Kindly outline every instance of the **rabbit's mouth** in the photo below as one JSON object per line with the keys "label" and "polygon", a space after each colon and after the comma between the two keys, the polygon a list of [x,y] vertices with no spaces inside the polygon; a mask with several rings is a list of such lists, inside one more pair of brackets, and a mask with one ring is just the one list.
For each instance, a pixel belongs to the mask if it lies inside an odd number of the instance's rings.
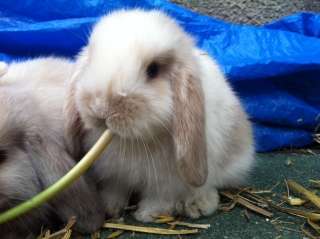
{"label": "rabbit's mouth", "polygon": [[91,116],[89,122],[85,122],[88,124],[86,124],[88,128],[94,128],[105,129],[103,130],[109,129],[108,125],[106,124],[106,120],[102,118],[92,117]]}
{"label": "rabbit's mouth", "polygon": [[109,117],[105,120],[104,125],[105,128],[110,130],[115,134],[119,135],[120,137],[127,138],[132,138],[136,137],[138,133],[136,129],[135,131],[136,126],[135,128],[134,124],[134,120],[131,119],[127,117],[126,118],[122,118],[122,117],[116,114],[114,115]]}

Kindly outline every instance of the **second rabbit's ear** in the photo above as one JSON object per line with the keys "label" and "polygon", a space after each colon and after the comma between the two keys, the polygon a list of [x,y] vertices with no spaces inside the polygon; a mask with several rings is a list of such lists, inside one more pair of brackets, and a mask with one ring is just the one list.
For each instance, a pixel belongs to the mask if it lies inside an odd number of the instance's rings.
{"label": "second rabbit's ear", "polygon": [[77,85],[78,79],[87,63],[89,56],[88,48],[86,46],[81,52],[76,60],[74,72],[71,78],[67,83],[67,90],[64,108],[63,110],[64,114],[64,120],[65,124],[64,127],[65,131],[64,133],[68,151],[71,155],[77,159],[80,159],[82,152],[82,139],[84,135],[84,126],[80,116],[80,114],[77,108],[76,101],[76,95]]}

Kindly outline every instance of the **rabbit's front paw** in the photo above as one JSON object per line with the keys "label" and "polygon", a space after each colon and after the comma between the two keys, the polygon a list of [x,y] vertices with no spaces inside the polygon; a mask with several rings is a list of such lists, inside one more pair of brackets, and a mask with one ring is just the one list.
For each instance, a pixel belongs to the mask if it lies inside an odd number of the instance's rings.
{"label": "rabbit's front paw", "polygon": [[121,217],[121,215],[127,205],[127,200],[125,200],[122,198],[118,198],[118,200],[114,200],[117,198],[110,198],[109,200],[104,202],[104,207],[106,214],[108,218],[117,218]]}
{"label": "rabbit's front paw", "polygon": [[127,205],[129,200],[129,196],[130,194],[126,188],[122,185],[118,185],[116,184],[112,185],[108,184],[105,184],[103,188],[100,189],[99,193],[102,199],[104,210],[108,218],[119,218]]}
{"label": "rabbit's front paw", "polygon": [[163,200],[164,201],[152,200],[144,200],[139,203],[139,206],[137,210],[134,214],[135,219],[142,222],[151,222],[155,220],[158,216],[163,215],[171,215],[173,212],[173,203]]}
{"label": "rabbit's front paw", "polygon": [[191,218],[195,219],[200,217],[201,216],[206,216],[210,215],[217,209],[219,201],[219,196],[217,191],[218,190],[210,188],[212,189],[202,190],[196,190],[193,194],[193,195],[188,198],[184,201],[177,204],[177,211],[181,214],[183,214]]}

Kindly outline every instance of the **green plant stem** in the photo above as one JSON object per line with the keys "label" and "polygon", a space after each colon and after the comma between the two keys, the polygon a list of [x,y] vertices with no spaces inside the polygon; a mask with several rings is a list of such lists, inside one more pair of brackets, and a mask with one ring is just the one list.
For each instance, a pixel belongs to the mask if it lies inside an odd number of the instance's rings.
{"label": "green plant stem", "polygon": [[106,130],[91,149],[89,151],[68,173],[52,185],[32,198],[22,203],[17,206],[6,211],[0,214],[0,224],[5,223],[18,217],[41,205],[46,202],[65,189],[87,171],[87,170],[102,153],[109,144],[111,142],[112,136],[111,132],[108,130]]}

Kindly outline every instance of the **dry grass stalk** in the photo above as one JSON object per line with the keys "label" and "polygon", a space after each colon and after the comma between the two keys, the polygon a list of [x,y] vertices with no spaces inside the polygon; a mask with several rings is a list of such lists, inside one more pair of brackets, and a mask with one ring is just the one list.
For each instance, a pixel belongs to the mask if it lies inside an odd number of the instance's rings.
{"label": "dry grass stalk", "polygon": [[[251,210],[259,213],[266,216],[264,212],[264,208],[258,207],[262,205],[265,208],[264,204],[267,204],[267,208],[272,208],[285,213],[299,217],[306,218],[310,227],[314,230],[314,233],[320,234],[320,226],[316,222],[320,221],[320,213],[318,213],[296,209],[283,207],[281,205],[284,203],[278,204],[272,201],[272,199],[267,199],[256,194],[254,190],[250,189],[249,190],[243,189],[235,193],[231,192],[222,192],[221,194],[237,203],[242,205]],[[320,198],[312,192],[304,188],[300,185],[291,180],[285,181],[287,188],[286,194],[288,195],[283,198],[287,201],[286,202],[293,206],[300,206],[309,201],[299,198],[290,196],[289,190],[291,189],[296,192],[298,192],[311,201],[310,196],[317,196],[315,197],[311,197],[313,200],[313,204],[317,205],[317,198]],[[277,229],[286,230],[302,233],[293,228],[285,227],[275,221],[276,219],[270,221]],[[301,231],[307,235],[313,235],[309,238],[315,238],[319,239],[320,235],[316,236],[305,228]],[[292,224],[292,222],[284,222],[288,224]],[[313,180],[317,183],[319,181]],[[261,208],[262,210],[263,213],[261,213]]]}
{"label": "dry grass stalk", "polygon": [[263,208],[267,208],[269,207],[268,203],[267,203],[265,198],[258,195],[254,194],[249,191],[243,191],[243,196],[241,195],[238,196],[250,202],[259,207]]}
{"label": "dry grass stalk", "polygon": [[307,201],[303,199],[296,197],[288,196],[290,197],[284,196],[283,198],[289,205],[294,206],[300,206],[304,205]]}
{"label": "dry grass stalk", "polygon": [[210,228],[211,225],[209,224],[198,224],[190,223],[179,221],[176,221],[168,223],[169,225],[180,226],[185,226],[191,228],[206,229]]}
{"label": "dry grass stalk", "polygon": [[107,239],[113,239],[118,237],[124,233],[124,230],[117,230],[113,232],[109,235],[108,235]]}
{"label": "dry grass stalk", "polygon": [[314,187],[319,188],[320,188],[320,180],[310,180],[308,181],[312,183]]}
{"label": "dry grass stalk", "polygon": [[319,239],[319,236],[314,235],[309,231],[306,229],[305,228],[305,224],[301,226],[301,230],[303,233],[304,234],[309,238],[312,239]]}
{"label": "dry grass stalk", "polygon": [[267,208],[269,207],[268,202],[267,203],[268,199],[267,198],[255,193],[251,191],[245,191],[243,194],[244,196],[249,197],[253,200],[257,202],[260,205]]}
{"label": "dry grass stalk", "polygon": [[286,179],[284,181],[285,183],[287,196],[289,199],[290,195],[290,191],[288,183]]}
{"label": "dry grass stalk", "polygon": [[67,231],[61,239],[70,239],[71,238],[72,230],[68,229],[70,230],[67,230]]}
{"label": "dry grass stalk", "polygon": [[288,221],[284,221],[279,219],[281,217],[278,217],[270,221],[273,225],[290,224],[294,225],[296,223]]}
{"label": "dry grass stalk", "polygon": [[296,192],[301,194],[307,199],[319,208],[320,208],[320,197],[319,197],[314,193],[304,188],[304,187],[297,183],[291,180],[288,180],[288,185],[290,189]]}
{"label": "dry grass stalk", "polygon": [[75,217],[71,217],[68,221],[68,222],[64,228],[58,231],[51,234],[50,231],[51,230],[47,230],[44,236],[42,236],[42,232],[39,237],[41,239],[69,239],[71,236],[72,232],[71,228],[73,227],[76,222],[76,218]]}
{"label": "dry grass stalk", "polygon": [[309,219],[307,221],[310,226],[318,233],[320,234],[320,225],[318,225],[318,224],[314,222]]}
{"label": "dry grass stalk", "polygon": [[258,206],[257,206],[245,198],[238,195],[235,195],[229,192],[223,191],[225,192],[221,192],[222,195],[230,199],[253,211],[266,217],[271,218],[273,215],[273,213],[262,208]]}
{"label": "dry grass stalk", "polygon": [[316,153],[310,149],[306,149],[307,152],[313,155],[317,155],[317,153]]}
{"label": "dry grass stalk", "polygon": [[50,230],[47,230],[45,233],[44,238],[42,239],[49,239],[50,237]]}
{"label": "dry grass stalk", "polygon": [[159,215],[155,221],[155,223],[167,223],[175,221],[175,218],[171,216],[161,215],[160,216]]}
{"label": "dry grass stalk", "polygon": [[176,228],[176,227],[173,223],[172,225],[168,224],[170,225],[168,229],[171,229],[172,230]]}
{"label": "dry grass stalk", "polygon": [[64,228],[65,229],[62,229],[54,233],[48,235],[45,239],[55,239],[60,237],[61,236],[62,236],[66,234],[68,230]]}
{"label": "dry grass stalk", "polygon": [[44,236],[45,232],[44,230],[43,232],[44,228],[42,226],[41,228],[41,232],[40,233],[37,237],[37,239],[41,239],[44,238],[45,234]]}
{"label": "dry grass stalk", "polygon": [[300,217],[309,219],[313,221],[320,221],[320,214],[306,211],[296,209],[286,208],[276,205],[270,202],[269,202],[271,207],[272,207],[282,212],[292,215]]}
{"label": "dry grass stalk", "polygon": [[253,194],[269,194],[274,193],[270,190],[250,190],[249,192]]}
{"label": "dry grass stalk", "polygon": [[280,185],[280,182],[278,182],[272,186],[269,190],[272,191]]}
{"label": "dry grass stalk", "polygon": [[237,202],[233,201],[230,203],[224,204],[220,204],[219,206],[219,210],[222,210],[224,212],[228,212],[230,211],[236,206]]}
{"label": "dry grass stalk", "polygon": [[68,221],[67,226],[66,224],[65,229],[69,230],[70,229],[73,227],[76,222],[76,217],[71,217]]}
{"label": "dry grass stalk", "polygon": [[139,232],[152,234],[171,235],[193,234],[200,232],[196,229],[188,230],[184,229],[180,230],[176,230],[160,228],[152,227],[147,227],[131,225],[122,224],[110,223],[105,223],[102,228],[117,229],[129,231]]}

